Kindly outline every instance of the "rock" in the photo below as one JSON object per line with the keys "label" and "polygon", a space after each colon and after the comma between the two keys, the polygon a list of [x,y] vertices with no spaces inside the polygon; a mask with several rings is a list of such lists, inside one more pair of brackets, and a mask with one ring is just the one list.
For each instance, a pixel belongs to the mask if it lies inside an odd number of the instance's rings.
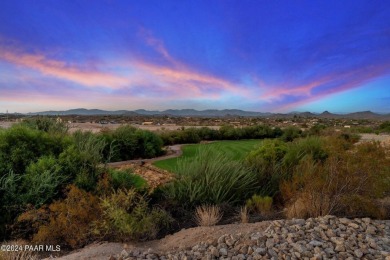
{"label": "rock", "polygon": [[340,245],[336,245],[335,250],[335,251],[340,252],[345,252],[346,250],[344,245],[338,244]]}
{"label": "rock", "polygon": [[372,225],[367,225],[366,232],[367,233],[373,235],[377,234],[376,233],[376,228]]}
{"label": "rock", "polygon": [[275,243],[274,239],[270,238],[271,239],[267,239],[266,243],[266,247],[268,248],[272,248],[273,247]]}
{"label": "rock", "polygon": [[329,229],[325,232],[326,234],[329,238],[334,237],[336,236],[335,232],[331,229]]}
{"label": "rock", "polygon": [[297,252],[302,253],[307,249],[302,245],[297,243],[293,243],[295,244],[292,244],[292,246]]}
{"label": "rock", "polygon": [[226,235],[222,235],[224,236],[219,237],[217,241],[218,244],[225,243],[225,239]]}
{"label": "rock", "polygon": [[355,229],[359,229],[359,225],[355,223],[352,222],[348,224],[348,226],[354,228]]}
{"label": "rock", "polygon": [[304,225],[306,221],[303,219],[293,219],[292,222],[296,225]]}
{"label": "rock", "polygon": [[278,259],[278,255],[275,251],[275,250],[271,248],[269,249],[268,250],[268,254],[272,257],[276,259]]}
{"label": "rock", "polygon": [[312,240],[308,243],[311,245],[316,247],[324,245],[323,244],[323,243],[319,241],[315,240]]}
{"label": "rock", "polygon": [[200,259],[204,260],[220,258],[220,259],[241,260],[246,259],[250,260],[259,259],[302,259],[306,260],[325,259],[358,259],[363,257],[367,259],[390,259],[390,221],[380,221],[367,218],[350,220],[345,218],[337,218],[333,215],[305,220],[299,219],[273,221],[265,232],[256,232],[243,235],[226,234],[216,239],[211,239],[199,243],[182,251],[173,252],[163,255],[157,255],[151,248],[143,252],[136,249],[128,253],[125,249],[116,257],[109,260],[157,259],[164,260],[185,260]]}
{"label": "rock", "polygon": [[122,250],[121,255],[120,253],[120,257],[125,258],[126,258],[130,255],[129,254],[126,250]]}
{"label": "rock", "polygon": [[216,257],[219,257],[220,254],[218,249],[217,248],[213,246],[210,251],[211,254]]}
{"label": "rock", "polygon": [[244,245],[244,247],[243,245],[239,251],[239,253],[246,254],[248,253],[248,245]]}
{"label": "rock", "polygon": [[228,254],[228,252],[226,248],[220,248],[219,250],[219,254],[222,256],[227,256]]}
{"label": "rock", "polygon": [[260,255],[264,256],[267,252],[268,251],[264,248],[256,248],[254,252],[258,253]]}
{"label": "rock", "polygon": [[361,258],[363,256],[363,252],[361,250],[357,249],[353,251],[355,252],[354,253],[356,257]]}
{"label": "rock", "polygon": [[351,221],[349,219],[345,218],[339,218],[339,222],[345,225],[348,225]]}

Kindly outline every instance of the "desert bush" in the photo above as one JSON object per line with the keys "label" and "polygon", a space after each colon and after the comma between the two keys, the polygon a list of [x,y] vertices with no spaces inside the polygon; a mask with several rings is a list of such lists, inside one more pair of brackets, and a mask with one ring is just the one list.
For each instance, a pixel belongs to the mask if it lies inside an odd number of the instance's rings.
{"label": "desert bush", "polygon": [[61,175],[60,170],[55,159],[52,157],[41,157],[38,161],[29,165],[26,170],[26,173],[22,175],[16,174],[12,171],[7,174],[0,177],[0,193],[1,203],[0,208],[2,213],[0,217],[0,226],[1,234],[5,236],[6,225],[10,225],[15,217],[21,212],[30,204],[34,207],[38,207],[50,201],[57,195],[60,186],[66,181],[65,177]]}
{"label": "desert bush", "polygon": [[283,159],[283,164],[290,167],[297,165],[300,161],[306,157],[310,157],[315,161],[324,161],[329,156],[325,149],[325,145],[326,139],[317,137],[308,137],[306,138],[300,139],[288,145],[286,151],[285,155]]}
{"label": "desert bush", "polygon": [[272,203],[273,199],[271,197],[267,196],[261,196],[254,194],[251,198],[247,200],[246,205],[246,206],[250,211],[255,212],[259,214],[264,216],[269,214],[271,211]]}
{"label": "desert bush", "polygon": [[73,182],[80,188],[90,191],[94,190],[99,176],[101,173],[99,166],[103,161],[103,150],[106,144],[105,141],[90,132],[85,132],[77,131],[72,135],[73,144],[68,147],[59,156],[59,163],[62,169],[61,172],[68,178],[69,182]]}
{"label": "desert bush", "polygon": [[287,144],[277,139],[265,139],[258,148],[249,153],[245,159],[245,163],[251,170],[257,174],[258,181],[262,184],[260,188],[257,192],[263,195],[267,195],[274,196],[278,192],[279,188],[279,183],[281,179],[283,179],[287,169],[283,166],[283,159],[287,151]]}
{"label": "desert bush", "polygon": [[106,131],[100,134],[100,138],[104,140],[106,144],[103,151],[104,156],[106,161],[119,161],[135,159],[140,158],[150,158],[158,156],[163,154],[162,145],[163,147],[163,141],[159,136],[152,132],[135,128],[130,126],[122,126],[114,131]]}
{"label": "desert bush", "polygon": [[102,219],[94,222],[94,234],[101,238],[112,238],[125,240],[132,239],[146,239],[155,238],[159,231],[163,228],[168,226],[171,221],[171,217],[163,210],[157,208],[149,209],[147,200],[133,189],[128,190],[118,190],[107,196],[105,196],[101,199],[100,204],[103,212],[102,215]]}
{"label": "desert bush", "polygon": [[379,127],[379,131],[381,132],[385,132],[390,133],[390,121],[386,121],[382,123],[381,124]]}
{"label": "desert bush", "polygon": [[288,142],[290,142],[299,137],[301,137],[302,133],[302,129],[301,131],[299,128],[292,126],[288,127],[286,127],[283,131],[283,133],[281,137],[280,137],[283,141]]}
{"label": "desert bush", "polygon": [[131,170],[129,169],[123,170],[109,169],[108,171],[110,178],[111,186],[114,190],[123,189],[129,189],[134,188],[138,190],[141,190],[147,187],[147,183],[141,176],[133,174]]}
{"label": "desert bush", "polygon": [[27,167],[26,172],[22,179],[22,185],[23,193],[19,193],[20,196],[22,196],[22,201],[23,205],[27,204],[31,204],[36,207],[38,207],[50,201],[58,193],[60,185],[66,182],[67,177],[61,174],[61,168],[58,163],[56,159],[52,157],[42,157],[36,162],[31,164]]}
{"label": "desert bush", "polygon": [[55,135],[51,135],[42,131],[31,129],[20,125],[16,125],[5,131],[0,132],[0,176],[5,174],[12,170],[15,174],[23,174],[26,168],[31,162],[35,162],[38,158],[45,155],[49,156],[51,155],[55,157],[59,155],[65,148],[68,144],[68,139]]}
{"label": "desert bush", "polygon": [[198,150],[198,154],[195,159],[187,160],[182,161],[175,172],[177,173],[177,178],[163,188],[165,196],[169,199],[184,206],[192,207],[197,205],[206,204],[213,204],[217,205],[225,202],[234,204],[238,202],[243,201],[251,195],[258,186],[256,173],[250,170],[240,162],[232,161],[227,157],[220,153],[215,153],[210,149],[205,146]]}
{"label": "desert bush", "polygon": [[289,217],[314,217],[331,214],[336,215],[359,216],[381,217],[380,210],[377,199],[384,197],[390,189],[390,170],[389,166],[390,160],[386,157],[386,153],[383,147],[376,143],[368,143],[357,146],[353,149],[333,154],[324,162],[315,162],[311,157],[301,161],[295,169],[293,177],[289,180],[284,181],[281,185],[282,194],[288,206],[287,211]]}
{"label": "desert bush", "polygon": [[[36,233],[33,235],[32,242],[40,244],[55,244],[71,248],[77,248],[86,244],[92,240],[92,238],[90,230],[92,222],[97,220],[101,215],[98,198],[87,192],[79,189],[75,185],[70,185],[69,190],[65,199],[54,202],[46,209],[27,211],[18,217],[18,223],[29,223],[29,226],[35,227]],[[35,213],[40,212],[40,214]]]}
{"label": "desert bush", "polygon": [[26,126],[32,129],[36,129],[37,130],[55,134],[63,134],[63,135],[67,133],[69,129],[68,125],[64,122],[55,120],[55,119],[42,116],[39,117],[33,118],[32,118],[24,120],[21,124],[21,125]]}
{"label": "desert bush", "polygon": [[196,224],[199,226],[213,226],[217,224],[221,219],[222,215],[221,211],[219,207],[215,205],[204,205],[196,207],[195,214],[194,216]]}

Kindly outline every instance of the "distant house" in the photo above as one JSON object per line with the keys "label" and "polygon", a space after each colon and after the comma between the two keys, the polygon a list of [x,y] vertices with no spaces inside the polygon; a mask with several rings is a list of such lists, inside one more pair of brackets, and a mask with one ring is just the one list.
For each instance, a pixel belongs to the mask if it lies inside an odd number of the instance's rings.
{"label": "distant house", "polygon": [[153,125],[153,122],[147,121],[148,122],[143,122],[142,125]]}
{"label": "distant house", "polygon": [[351,126],[349,125],[344,125],[344,128],[351,128]]}

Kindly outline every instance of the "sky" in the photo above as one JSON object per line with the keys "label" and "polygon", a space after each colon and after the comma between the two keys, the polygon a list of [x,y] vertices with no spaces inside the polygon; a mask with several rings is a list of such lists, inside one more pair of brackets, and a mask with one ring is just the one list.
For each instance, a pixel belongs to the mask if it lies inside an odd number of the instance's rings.
{"label": "sky", "polygon": [[328,111],[342,113],[370,110],[375,112],[390,113],[390,1],[374,0],[325,0],[321,1],[303,0],[175,0],[95,0],[0,0],[0,112],[32,112],[81,108],[93,108],[109,110],[131,110],[140,109],[157,110],[190,108],[199,110],[212,109],[239,109],[251,111],[272,112],[310,111],[317,112]]}

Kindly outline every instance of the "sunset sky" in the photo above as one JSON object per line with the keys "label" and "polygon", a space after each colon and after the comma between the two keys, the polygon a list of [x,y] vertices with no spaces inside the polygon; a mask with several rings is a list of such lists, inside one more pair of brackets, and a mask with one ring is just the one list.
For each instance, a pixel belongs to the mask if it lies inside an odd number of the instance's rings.
{"label": "sunset sky", "polygon": [[237,109],[267,112],[279,112],[302,111],[321,112],[325,110],[342,113],[367,110],[390,113],[390,1],[330,0],[319,1],[307,0],[265,0],[179,0],[175,1],[161,0],[84,0],[80,1],[68,0],[0,0],[0,112],[34,112],[48,110],[63,110],[75,108],[95,108],[109,110],[125,109],[129,110],[142,109],[157,110],[191,108],[200,110],[209,109]]}

